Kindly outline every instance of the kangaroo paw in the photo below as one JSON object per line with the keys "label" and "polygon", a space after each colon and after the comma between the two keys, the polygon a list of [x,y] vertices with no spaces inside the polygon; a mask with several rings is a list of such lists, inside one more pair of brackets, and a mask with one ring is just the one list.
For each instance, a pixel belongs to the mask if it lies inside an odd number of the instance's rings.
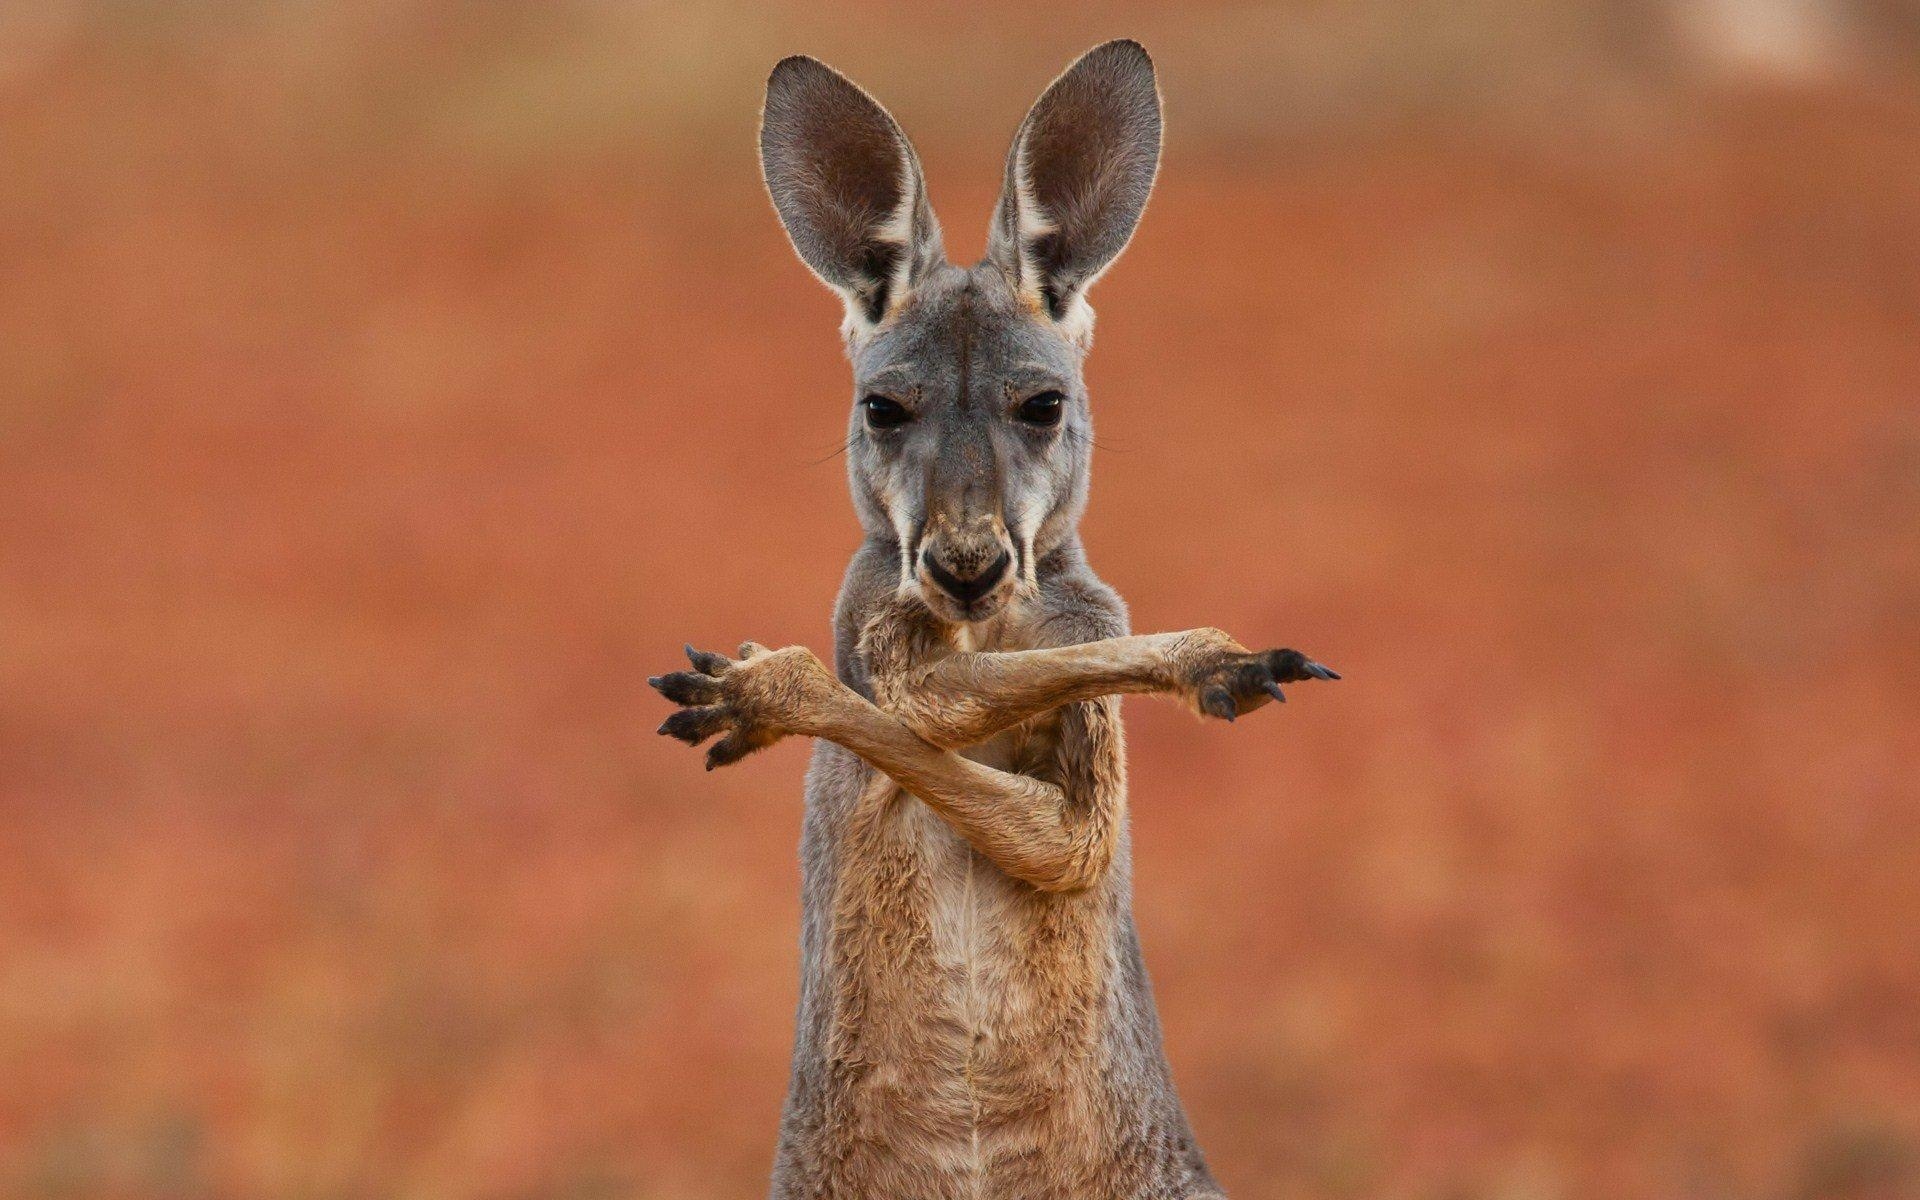
{"label": "kangaroo paw", "polygon": [[742,643],[738,659],[688,646],[686,650],[692,669],[652,677],[647,681],[667,699],[683,707],[664,721],[657,732],[695,746],[719,734],[719,739],[706,751],[707,770],[731,764],[803,727],[809,705],[816,705],[837,683],[812,652],[800,646],[771,651],[753,642]]}
{"label": "kangaroo paw", "polygon": [[1199,649],[1184,672],[1183,691],[1200,714],[1230,721],[1271,701],[1285,702],[1287,698],[1280,685],[1312,679],[1337,680],[1341,675],[1291,648],[1249,653],[1223,636],[1221,643]]}

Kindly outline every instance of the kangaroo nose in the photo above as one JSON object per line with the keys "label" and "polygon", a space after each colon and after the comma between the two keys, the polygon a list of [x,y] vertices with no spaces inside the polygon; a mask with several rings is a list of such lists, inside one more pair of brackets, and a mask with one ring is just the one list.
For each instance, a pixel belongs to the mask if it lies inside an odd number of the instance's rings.
{"label": "kangaroo nose", "polygon": [[998,557],[976,574],[963,578],[944,568],[930,551],[923,551],[922,559],[930,577],[944,591],[963,604],[969,604],[990,592],[1001,580],[1011,565],[1011,556],[1003,548]]}

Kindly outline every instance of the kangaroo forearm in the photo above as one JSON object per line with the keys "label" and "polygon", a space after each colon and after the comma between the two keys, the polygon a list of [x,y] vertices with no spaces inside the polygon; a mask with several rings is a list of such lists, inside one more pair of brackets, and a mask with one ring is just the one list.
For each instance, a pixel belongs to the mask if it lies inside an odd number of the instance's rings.
{"label": "kangaroo forearm", "polygon": [[1067,891],[1091,885],[1105,863],[1096,855],[1099,840],[1079,823],[1068,820],[1065,793],[1057,785],[1023,775],[996,770],[943,750],[937,760],[911,764],[899,774],[887,773],[949,822],[973,847],[1008,874],[1045,891]]}
{"label": "kangaroo forearm", "polygon": [[1028,719],[1072,703],[1113,695],[1178,691],[1175,656],[1192,631],[1120,637],[1062,647],[1019,651],[954,654],[919,668],[910,684],[899,689],[891,708],[915,733],[941,747],[959,747],[976,744]]}
{"label": "kangaroo forearm", "polygon": [[830,704],[810,713],[796,731],[831,740],[885,774],[948,821],[971,844],[1004,872],[1045,891],[1066,891],[1090,885],[1105,866],[1108,838],[1067,818],[1066,797],[1060,786],[1027,776],[997,770],[928,743],[901,722],[850,690]]}

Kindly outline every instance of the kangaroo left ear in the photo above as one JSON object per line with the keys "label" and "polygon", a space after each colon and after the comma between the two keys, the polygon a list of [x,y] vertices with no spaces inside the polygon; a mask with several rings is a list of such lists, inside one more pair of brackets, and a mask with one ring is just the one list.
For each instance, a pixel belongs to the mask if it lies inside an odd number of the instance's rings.
{"label": "kangaroo left ear", "polygon": [[1008,156],[1005,181],[989,236],[987,257],[1010,276],[1018,288],[1077,342],[1090,338],[1092,315],[1084,300],[1085,291],[1125,248],[1144,209],[1156,175],[1161,142],[1161,108],[1152,61],[1138,42],[1117,39],[1090,50],[1050,85],[1023,120]]}
{"label": "kangaroo left ear", "polygon": [[891,115],[865,92],[822,62],[795,55],[777,64],[768,80],[760,139],[763,174],[772,200],[799,256],[847,305],[846,333],[852,338],[871,331],[944,256],[939,227],[928,203],[919,158]]}

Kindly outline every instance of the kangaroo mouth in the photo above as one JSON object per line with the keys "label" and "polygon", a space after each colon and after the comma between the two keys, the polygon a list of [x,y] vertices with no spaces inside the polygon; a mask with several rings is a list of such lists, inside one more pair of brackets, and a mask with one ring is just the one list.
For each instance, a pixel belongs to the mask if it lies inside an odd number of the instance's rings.
{"label": "kangaroo mouth", "polygon": [[1014,555],[1002,545],[995,557],[979,566],[977,557],[958,563],[928,547],[918,557],[915,580],[923,597],[938,617],[956,623],[976,623],[998,615],[1008,604],[1016,588],[1018,572],[1014,568]]}

